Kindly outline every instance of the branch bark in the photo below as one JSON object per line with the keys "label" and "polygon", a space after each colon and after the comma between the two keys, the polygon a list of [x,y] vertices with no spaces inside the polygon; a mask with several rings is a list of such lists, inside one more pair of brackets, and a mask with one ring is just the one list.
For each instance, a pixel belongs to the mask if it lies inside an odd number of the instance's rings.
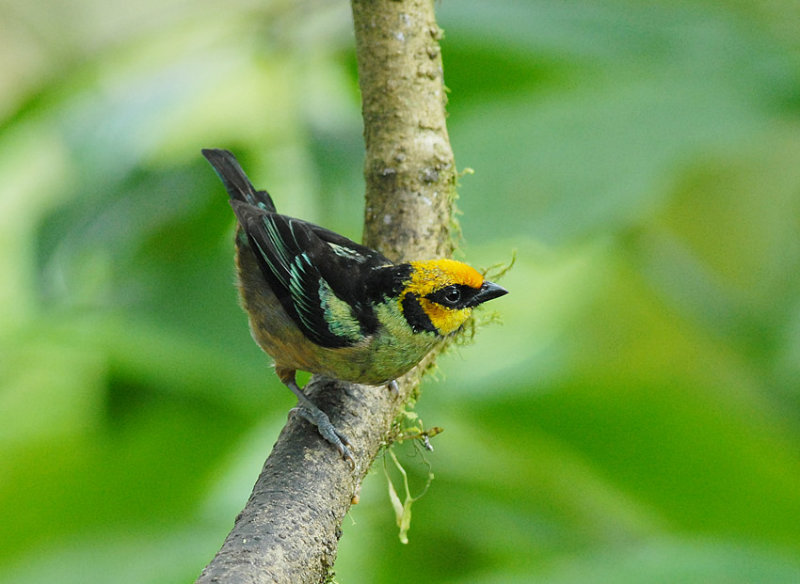
{"label": "branch bark", "polygon": [[[433,0],[352,0],[357,56],[364,117],[366,197],[364,243],[380,250],[393,260],[450,256],[452,249],[450,231],[456,174],[445,121],[445,92],[439,43],[442,34],[434,19]],[[396,394],[386,388],[354,385],[314,376],[305,389],[309,396],[351,440],[357,469],[352,470],[305,420],[291,414],[262,470],[251,495],[218,553],[197,579],[198,584],[221,582],[228,584],[297,583],[325,582],[330,576],[336,556],[341,523],[351,504],[356,500],[360,484],[381,446],[391,440],[392,424],[415,389],[422,372],[433,359],[433,355],[399,381]]]}
{"label": "branch bark", "polygon": [[366,152],[365,173],[366,183],[365,244],[377,248],[394,261],[406,258],[424,259],[448,256],[453,251],[450,235],[451,212],[456,180],[455,167],[446,127],[445,114],[446,99],[439,42],[442,32],[436,24],[432,0],[393,1],[353,0],[353,7],[359,78],[362,97]]}

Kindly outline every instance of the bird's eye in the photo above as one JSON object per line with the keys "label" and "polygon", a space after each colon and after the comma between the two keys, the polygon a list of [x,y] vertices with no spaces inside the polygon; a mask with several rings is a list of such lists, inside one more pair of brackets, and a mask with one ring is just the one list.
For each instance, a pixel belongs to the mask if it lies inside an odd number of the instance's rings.
{"label": "bird's eye", "polygon": [[455,304],[459,302],[461,298],[461,292],[458,288],[454,286],[450,286],[444,290],[444,300],[451,304]]}

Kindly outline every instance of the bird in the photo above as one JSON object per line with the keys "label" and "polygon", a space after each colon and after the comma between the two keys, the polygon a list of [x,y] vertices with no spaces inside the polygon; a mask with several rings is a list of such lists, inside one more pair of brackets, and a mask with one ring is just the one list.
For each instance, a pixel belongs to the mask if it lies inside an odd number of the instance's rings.
{"label": "bird", "polygon": [[396,263],[374,250],[318,225],[278,213],[267,190],[256,190],[232,152],[222,149],[201,150],[224,185],[238,223],[235,238],[235,257],[240,303],[247,314],[252,337],[265,353],[273,358],[276,376],[298,397],[297,412],[317,428],[319,433],[355,468],[350,440],[332,424],[328,416],[310,400],[296,382],[296,371],[304,371],[347,382],[396,387],[396,379],[418,364],[428,352],[458,331],[465,324],[476,306],[509,293],[505,288],[484,279],[481,273],[467,264],[447,258]]}

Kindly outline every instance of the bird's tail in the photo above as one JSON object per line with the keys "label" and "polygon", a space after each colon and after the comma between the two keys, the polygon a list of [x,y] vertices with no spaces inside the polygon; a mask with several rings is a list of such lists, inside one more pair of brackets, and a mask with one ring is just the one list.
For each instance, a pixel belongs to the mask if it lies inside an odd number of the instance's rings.
{"label": "bird's tail", "polygon": [[203,149],[202,153],[212,166],[224,185],[232,202],[241,201],[255,206],[269,212],[277,212],[269,193],[263,190],[257,192],[241,167],[237,159],[230,151],[221,149]]}

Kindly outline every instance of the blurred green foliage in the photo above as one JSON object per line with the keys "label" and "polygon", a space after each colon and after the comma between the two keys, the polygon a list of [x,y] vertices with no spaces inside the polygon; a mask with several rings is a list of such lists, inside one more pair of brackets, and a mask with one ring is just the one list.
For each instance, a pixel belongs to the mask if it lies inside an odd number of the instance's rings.
{"label": "blurred green foliage", "polygon": [[[417,411],[427,424],[445,427],[428,457],[437,480],[415,506],[409,545],[400,545],[382,471],[371,473],[345,525],[336,569],[338,582],[601,583],[800,583],[800,7],[792,1],[521,2],[440,2],[451,137],[459,164],[477,171],[462,178],[459,203],[467,261],[486,267],[518,253],[518,263],[502,283],[513,292],[494,306],[506,323],[480,329],[476,342],[441,359],[439,374],[427,381]],[[198,152],[201,147],[232,147],[258,185],[268,186],[281,209],[358,238],[362,217],[362,140],[349,8],[342,2],[272,0],[263,2],[25,2],[10,0],[0,25],[0,582],[190,583],[217,549],[246,497],[293,401],[251,341],[232,286],[232,216],[220,184]],[[403,452],[413,491],[423,488],[428,470],[417,453]]]}

